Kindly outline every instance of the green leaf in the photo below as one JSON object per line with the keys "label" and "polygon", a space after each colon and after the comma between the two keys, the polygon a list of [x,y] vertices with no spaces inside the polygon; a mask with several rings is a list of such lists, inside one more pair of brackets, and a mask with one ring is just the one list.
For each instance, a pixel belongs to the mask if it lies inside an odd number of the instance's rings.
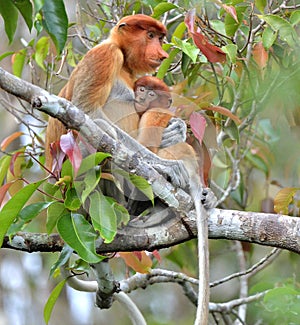
{"label": "green leaf", "polygon": [[48,54],[49,50],[49,46],[50,46],[49,42],[49,38],[45,36],[43,36],[38,40],[36,44],[35,59],[36,62],[45,72],[46,70],[44,62],[44,61]]}
{"label": "green leaf", "polygon": [[36,15],[40,10],[41,10],[44,5],[45,0],[33,0],[34,6],[34,10]]}
{"label": "green leaf", "polygon": [[267,4],[267,0],[255,0],[255,5],[260,12],[263,13],[264,13],[264,10]]}
{"label": "green leaf", "polygon": [[113,205],[113,207],[117,217],[117,225],[127,225],[127,224],[130,220],[130,216],[126,208],[123,206],[115,202]]}
{"label": "green leaf", "polygon": [[224,22],[225,22],[225,30],[227,35],[230,36],[234,36],[241,23],[243,20],[243,15],[245,11],[247,8],[247,6],[242,5],[238,7],[236,7],[236,12],[238,20],[238,23],[230,14],[226,14]]}
{"label": "green leaf", "polygon": [[293,26],[294,26],[300,22],[300,10],[296,10],[292,12],[290,18],[290,22],[292,25]]}
{"label": "green leaf", "polygon": [[14,0],[13,3],[17,8],[23,17],[28,27],[29,31],[31,31],[33,23],[33,9],[30,0]]}
{"label": "green leaf", "polygon": [[65,8],[63,0],[52,0],[50,1],[45,1],[43,8],[42,6],[43,21],[43,25],[45,29],[49,34],[55,45],[58,52],[61,53],[65,45],[67,38],[68,23],[68,19]]}
{"label": "green leaf", "polygon": [[97,237],[97,234],[89,222],[80,214],[76,214],[72,213],[63,215],[58,221],[57,226],[58,231],[63,240],[84,260],[89,263],[97,263],[101,261],[103,257],[96,254],[95,247],[95,241]]}
{"label": "green leaf", "polygon": [[154,196],[152,188],[148,181],[143,178],[143,177],[136,175],[132,175],[130,174],[129,178],[132,183],[142,192],[150,199],[153,205],[154,203]]}
{"label": "green leaf", "polygon": [[9,56],[14,54],[16,52],[12,51],[8,51],[10,52],[6,52],[1,55],[0,56],[0,61]]}
{"label": "green leaf", "polygon": [[12,70],[14,75],[18,77],[21,77],[25,62],[26,57],[26,53],[27,53],[25,49],[23,49],[18,52],[17,52],[13,58]]}
{"label": "green leaf", "polygon": [[268,26],[264,29],[262,36],[262,41],[263,45],[266,50],[270,49],[271,47],[274,43],[277,37],[278,33],[278,32],[273,30],[273,29]]}
{"label": "green leaf", "polygon": [[57,197],[57,199],[62,199],[62,194],[59,186],[55,184],[51,184],[50,182],[46,182],[43,186],[43,190],[47,195],[44,196],[44,200],[47,201],[51,201],[54,199],[48,196]]}
{"label": "green leaf", "polygon": [[69,188],[66,193],[66,198],[64,204],[64,206],[68,209],[72,211],[74,211],[78,210],[81,206],[81,202],[77,194],[77,192],[75,188]]}
{"label": "green leaf", "polygon": [[228,56],[231,63],[236,63],[237,51],[237,45],[233,44],[229,44],[227,45],[222,47],[222,49]]}
{"label": "green leaf", "polygon": [[184,22],[182,22],[178,24],[174,32],[173,32],[171,41],[173,42],[173,38],[176,38],[181,39],[183,36],[185,32],[187,27],[186,26]]}
{"label": "green leaf", "polygon": [[61,173],[61,177],[63,178],[67,176],[69,176],[72,180],[73,176],[73,168],[71,163],[70,160],[67,159],[63,164],[62,166]]}
{"label": "green leaf", "polygon": [[93,190],[95,189],[99,182],[101,177],[101,171],[100,169],[98,170],[90,170],[85,176],[83,181],[84,187],[84,188],[81,194],[81,201],[83,205],[84,203]]}
{"label": "green leaf", "polygon": [[0,162],[0,186],[2,185],[7,174],[10,164],[12,157],[13,156],[5,155],[1,157]]}
{"label": "green leaf", "polygon": [[0,225],[1,223],[0,232],[0,247],[2,246],[3,240],[6,233],[10,226],[13,222],[23,207],[28,201],[29,199],[36,190],[45,180],[41,180],[41,181],[29,184],[17,192],[3,207],[0,212]]}
{"label": "green leaf", "polygon": [[18,18],[18,12],[16,8],[11,0],[0,0],[0,15],[3,17],[5,26],[5,31],[10,43],[12,42],[17,26]]}
{"label": "green leaf", "polygon": [[113,241],[117,231],[117,217],[114,209],[112,205],[109,201],[101,192],[98,191],[93,193],[90,197],[90,206],[89,213],[92,219],[93,227],[94,225],[95,230],[98,230],[102,238],[104,239],[105,243],[109,243]]}
{"label": "green leaf", "polygon": [[239,144],[240,139],[239,130],[237,126],[234,122],[231,122],[227,128],[226,127],[225,131],[229,136],[231,139],[237,141]]}
{"label": "green leaf", "polygon": [[106,153],[101,152],[97,152],[95,153],[90,155],[83,159],[81,163],[80,167],[77,174],[77,177],[81,175],[91,169],[98,165],[105,159],[109,157],[111,157],[111,155]]}
{"label": "green leaf", "polygon": [[46,225],[47,233],[50,234],[53,230],[57,223],[57,222],[61,216],[67,213],[67,211],[64,204],[61,202],[56,202],[58,201],[52,203],[47,210],[47,218]]}
{"label": "green leaf", "polygon": [[269,14],[271,15],[259,15],[258,17],[266,21],[271,27],[274,31],[279,33],[280,38],[288,43],[288,45],[294,48],[297,47],[298,41],[298,37],[294,29],[290,23],[281,17],[274,15]]}
{"label": "green leaf", "polygon": [[269,168],[268,166],[262,158],[255,154],[248,152],[246,155],[246,157],[251,163],[254,166],[258,169],[262,171],[263,171],[267,176],[269,172]]}
{"label": "green leaf", "polygon": [[176,48],[169,53],[169,57],[162,62],[164,63],[161,64],[156,76],[161,79],[163,79],[167,73],[167,72],[175,57],[180,51],[180,49]]}
{"label": "green leaf", "polygon": [[299,291],[296,290],[290,287],[279,287],[270,290],[265,294],[264,298],[264,302],[268,302],[273,300],[274,298],[281,297],[285,295],[299,295]]}
{"label": "green leaf", "polygon": [[179,8],[178,7],[178,6],[174,4],[166,2],[161,2],[155,7],[154,8],[152,16],[153,18],[157,18],[161,17],[164,13],[173,9]]}
{"label": "green leaf", "polygon": [[290,203],[292,202],[295,195],[300,189],[300,188],[294,187],[288,187],[280,190],[276,195],[274,199],[274,210],[278,213],[288,214],[288,208]]}
{"label": "green leaf", "polygon": [[68,261],[72,255],[73,253],[73,249],[69,246],[66,244],[65,244],[60,254],[58,259],[52,266],[50,272],[50,277],[52,277],[55,271],[62,266],[64,266]]}
{"label": "green leaf", "polygon": [[197,58],[200,51],[198,47],[197,47],[193,44],[189,43],[187,40],[181,41],[183,40],[176,38],[178,37],[173,37],[174,44],[183,51],[186,55],[190,57],[194,64],[195,63],[196,63]]}
{"label": "green leaf", "polygon": [[48,324],[51,316],[52,311],[57,300],[64,286],[67,281],[67,279],[65,279],[58,283],[58,284],[53,290],[50,295],[45,305],[44,310],[44,319],[46,324]]}
{"label": "green leaf", "polygon": [[22,230],[25,224],[29,223],[30,221],[40,214],[43,210],[48,208],[53,202],[38,202],[29,205],[23,208],[18,215],[18,221],[15,223],[11,225],[7,233],[9,236],[16,233],[17,232]]}

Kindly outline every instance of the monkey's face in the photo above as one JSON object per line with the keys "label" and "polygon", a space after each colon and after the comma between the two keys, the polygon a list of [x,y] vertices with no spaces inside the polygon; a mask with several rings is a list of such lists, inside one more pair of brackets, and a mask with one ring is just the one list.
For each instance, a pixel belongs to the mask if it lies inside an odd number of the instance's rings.
{"label": "monkey's face", "polygon": [[158,99],[158,95],[155,91],[144,86],[141,85],[136,88],[135,93],[135,108],[138,113],[142,113],[154,106],[153,105],[154,102]]}

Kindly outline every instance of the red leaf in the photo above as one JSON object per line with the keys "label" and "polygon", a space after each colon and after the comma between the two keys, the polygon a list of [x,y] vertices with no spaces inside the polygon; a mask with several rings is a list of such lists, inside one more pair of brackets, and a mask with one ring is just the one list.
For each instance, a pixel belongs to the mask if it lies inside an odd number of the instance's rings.
{"label": "red leaf", "polygon": [[194,29],[195,13],[196,12],[195,8],[193,9],[188,11],[185,17],[185,20],[184,21],[186,25],[188,28],[189,32],[194,33]]}
{"label": "red leaf", "polygon": [[162,259],[160,254],[158,250],[154,250],[152,253],[153,256],[157,259],[160,264],[162,260]]}
{"label": "red leaf", "polygon": [[51,155],[53,158],[53,166],[52,171],[60,171],[62,167],[63,162],[65,158],[65,153],[61,151],[59,143],[59,141],[56,141],[50,144],[50,151]]}
{"label": "red leaf", "polygon": [[221,49],[214,45],[210,43],[206,36],[201,33],[199,27],[195,33],[194,29],[195,9],[193,9],[188,12],[185,18],[185,23],[192,37],[195,44],[201,51],[208,61],[212,63],[219,62],[223,63],[226,62],[226,55]]}
{"label": "red leaf", "polygon": [[78,171],[82,160],[82,156],[81,151],[78,144],[75,139],[72,131],[69,131],[68,133],[61,136],[60,143],[61,150],[68,156],[73,167],[75,173],[76,175]]}
{"label": "red leaf", "polygon": [[206,120],[205,118],[201,113],[193,112],[190,117],[190,123],[192,131],[194,135],[198,140],[201,145],[204,136],[206,125]]}
{"label": "red leaf", "polygon": [[133,253],[138,259],[140,262],[142,259],[142,252],[138,251],[134,251]]}
{"label": "red leaf", "polygon": [[205,36],[199,31],[195,33],[191,33],[195,44],[201,51],[205,56],[209,62],[214,63],[218,62],[222,63],[226,62],[226,55],[221,49],[216,46],[211,44]]}

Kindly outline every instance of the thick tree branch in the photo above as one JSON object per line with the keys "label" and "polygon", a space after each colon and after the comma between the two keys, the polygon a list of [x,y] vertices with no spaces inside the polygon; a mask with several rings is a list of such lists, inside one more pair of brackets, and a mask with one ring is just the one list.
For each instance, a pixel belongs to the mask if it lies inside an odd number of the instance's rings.
{"label": "thick tree branch", "polygon": [[[271,214],[230,210],[213,209],[208,211],[209,219],[209,238],[214,239],[240,240],[268,246],[276,247],[299,253],[300,253],[300,218]],[[111,252],[145,250],[153,250],[171,246],[196,238],[196,224],[192,212],[190,217],[174,212],[170,214],[170,209],[166,209],[167,213],[164,219],[155,224],[155,216],[151,216],[146,220],[132,220],[129,225],[119,231],[114,241],[109,244],[100,244],[97,248],[97,252],[101,254]],[[9,238],[5,237],[3,247],[30,252],[39,251],[43,252],[56,251],[60,251],[63,246],[63,242],[58,235],[52,235],[24,233],[17,233],[9,242]]]}

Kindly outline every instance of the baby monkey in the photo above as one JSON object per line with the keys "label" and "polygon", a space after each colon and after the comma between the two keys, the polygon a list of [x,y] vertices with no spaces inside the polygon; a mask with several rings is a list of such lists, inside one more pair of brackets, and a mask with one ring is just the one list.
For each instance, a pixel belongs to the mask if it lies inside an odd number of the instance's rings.
{"label": "baby monkey", "polygon": [[162,158],[169,159],[182,160],[188,172],[190,180],[190,193],[194,201],[197,220],[198,242],[199,278],[199,283],[198,304],[196,320],[195,324],[199,324],[199,319],[207,319],[208,315],[209,293],[209,269],[208,246],[208,234],[207,215],[202,203],[208,193],[203,187],[200,176],[201,168],[199,163],[200,158],[196,153],[192,146],[185,142],[178,143],[169,147],[161,149],[160,146],[162,139],[163,130],[167,126],[169,121],[174,115],[170,109],[172,103],[172,99],[170,91],[167,85],[161,80],[155,77],[149,76],[144,76],[136,81],[134,86],[135,96],[135,108],[140,117],[137,140],[142,144]]}

